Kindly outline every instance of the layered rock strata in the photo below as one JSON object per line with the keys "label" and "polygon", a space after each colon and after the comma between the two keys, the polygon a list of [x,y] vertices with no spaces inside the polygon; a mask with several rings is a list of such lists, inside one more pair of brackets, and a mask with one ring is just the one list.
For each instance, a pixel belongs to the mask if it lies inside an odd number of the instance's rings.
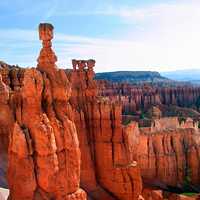
{"label": "layered rock strata", "polygon": [[32,68],[30,69],[11,68],[7,66],[1,68],[2,80],[0,80],[1,99],[1,113],[3,116],[0,121],[3,125],[1,130],[6,133],[9,140],[8,153],[8,182],[10,191],[9,200],[50,200],[54,199],[61,200],[86,200],[86,193],[80,189],[80,152],[78,139],[75,125],[71,119],[72,109],[69,103],[69,98],[71,94],[71,86],[65,73],[64,70],[58,70],[55,66],[55,55],[50,49],[50,42],[52,31],[52,26],[48,24],[41,24],[39,28],[41,38],[43,41],[43,48],[38,60],[38,65],[37,69]]}
{"label": "layered rock strata", "polygon": [[174,187],[178,187],[183,188],[185,184],[189,184],[190,186],[198,189],[200,182],[200,143],[200,135],[199,131],[192,128],[180,129],[163,130],[154,132],[141,132],[140,137],[140,142],[138,150],[138,161],[140,166],[143,179],[146,183],[163,188]]}
{"label": "layered rock strata", "polygon": [[196,106],[200,97],[200,87],[185,86],[171,87],[161,87],[153,86],[149,85],[137,86],[125,83],[113,83],[106,81],[98,81],[99,95],[107,97],[112,100],[118,100],[122,101],[123,113],[129,114],[138,111],[142,109],[146,110],[153,105],[174,105],[182,107]]}
{"label": "layered rock strata", "polygon": [[138,200],[142,191],[142,182],[139,168],[136,161],[137,157],[136,153],[138,142],[136,135],[138,134],[138,129],[137,124],[133,123],[127,127],[122,127],[121,122],[121,105],[116,103],[114,104],[97,97],[97,86],[94,80],[93,61],[73,60],[73,71],[71,75],[72,83],[72,96],[70,100],[74,108],[78,107],[80,111],[76,113],[76,118],[75,122],[77,127],[79,139],[81,142],[82,161],[81,168],[81,183],[91,196],[94,190],[98,195],[94,199],[102,199],[101,194],[101,190],[99,194],[97,189],[100,187],[104,189],[104,191],[111,195],[104,199],[113,199],[113,197],[123,200]]}

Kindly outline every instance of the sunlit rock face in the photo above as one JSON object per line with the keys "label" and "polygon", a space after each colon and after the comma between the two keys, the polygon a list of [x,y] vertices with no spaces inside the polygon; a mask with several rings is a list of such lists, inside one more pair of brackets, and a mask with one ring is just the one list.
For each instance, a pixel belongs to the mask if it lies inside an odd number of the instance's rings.
{"label": "sunlit rock face", "polygon": [[[185,177],[190,176],[192,185],[198,186],[199,182],[199,160],[200,134],[197,125],[189,118],[184,122],[179,122],[177,117],[162,118],[162,112],[155,107],[151,113],[153,121],[152,126],[147,128],[138,128],[137,122],[132,122],[127,125],[122,126],[122,118],[121,120],[123,98],[121,104],[117,101],[108,101],[109,98],[98,97],[97,82],[93,80],[94,72],[88,68],[87,61],[81,60],[73,60],[73,71],[69,74],[72,85],[72,95],[70,99],[73,108],[79,108],[75,115],[75,122],[77,129],[83,161],[81,165],[81,184],[88,193],[89,196],[95,199],[99,199],[108,192],[111,196],[104,196],[105,200],[114,198],[121,199],[140,199],[153,200],[174,199],[190,199],[182,195],[170,195],[165,196],[162,190],[151,189],[156,187],[168,190],[168,186],[183,188]],[[141,177],[146,188],[142,188],[142,182]],[[189,197],[193,200],[197,197]],[[130,182],[133,187],[129,187]]]}
{"label": "sunlit rock face", "polygon": [[[120,104],[113,104],[105,101],[97,97],[97,86],[94,80],[94,73],[93,68],[95,64],[94,60],[81,61],[73,60],[73,70],[69,73],[59,69],[55,65],[56,57],[51,47],[51,40],[53,36],[53,27],[48,24],[41,24],[39,27],[40,38],[43,42],[43,46],[39,56],[37,68],[23,69],[15,66],[11,66],[4,64],[1,67],[1,73],[2,79],[0,79],[1,91],[2,111],[3,117],[0,122],[3,124],[3,132],[8,140],[7,148],[3,148],[8,156],[8,167],[7,171],[8,183],[10,191],[9,200],[43,200],[62,199],[70,200],[72,199],[83,200],[87,199],[86,194],[80,187],[80,183],[92,199],[115,200],[113,199],[134,200],[140,198],[142,190],[142,182],[139,168],[137,164],[135,151],[138,143],[137,139],[138,129],[137,124],[134,123],[128,127],[123,128],[121,124],[121,108]],[[80,148],[82,152],[82,162],[81,164]],[[131,133],[136,132],[136,136]]]}
{"label": "sunlit rock face", "polygon": [[43,42],[43,48],[38,60],[38,65],[37,69],[33,68],[29,69],[23,69],[13,66],[1,65],[1,74],[0,85],[1,99],[0,97],[1,113],[0,119],[1,129],[0,136],[5,134],[5,143],[9,140],[7,147],[8,163],[7,176],[10,193],[9,200],[39,200],[48,199],[69,200],[74,199],[79,200],[83,200],[87,199],[86,194],[80,187],[80,151],[76,128],[74,123],[71,119],[72,114],[72,110],[69,104],[69,98],[71,94],[71,85],[64,70],[60,70],[55,67],[55,56],[51,49],[50,41],[52,38],[52,26],[48,24],[40,24],[39,29],[40,37]]}
{"label": "sunlit rock face", "polygon": [[186,178],[191,179],[189,184],[198,187],[200,183],[199,169],[200,169],[199,163],[200,141],[200,132],[192,128],[178,128],[180,129],[169,130],[165,130],[149,132],[141,133],[140,137],[140,141],[138,153],[139,162],[143,179],[146,183],[163,188],[167,188],[169,186],[174,187],[178,187],[183,188],[186,183]]}
{"label": "sunlit rock face", "polygon": [[138,85],[136,86],[131,84],[125,83],[114,83],[102,80],[98,80],[99,94],[112,100],[122,100],[122,105],[123,113],[128,114],[134,113],[138,111],[144,110],[147,111],[151,107],[155,105],[159,106],[164,105],[166,106],[171,105],[185,107],[195,106],[199,99],[200,93],[200,87],[186,86],[166,86],[161,87],[149,85],[148,84],[142,85]]}
{"label": "sunlit rock face", "polygon": [[77,128],[81,151],[82,158],[81,171],[81,184],[91,197],[95,199],[106,199],[139,200],[142,190],[142,182],[140,174],[140,170],[137,164],[137,157],[136,153],[138,142],[138,128],[136,123],[133,123],[127,127],[122,127],[121,116],[121,105],[118,103],[112,103],[96,96],[98,92],[96,83],[94,80],[94,73],[93,68],[94,64],[94,60],[73,60],[73,71],[71,72],[72,88],[72,94],[70,101],[74,108],[79,108],[75,115],[75,123]]}

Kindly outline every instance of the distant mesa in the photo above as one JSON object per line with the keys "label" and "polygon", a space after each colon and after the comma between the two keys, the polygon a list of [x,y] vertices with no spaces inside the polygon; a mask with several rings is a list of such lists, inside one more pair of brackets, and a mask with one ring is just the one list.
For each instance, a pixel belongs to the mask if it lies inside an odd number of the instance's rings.
{"label": "distant mesa", "polygon": [[122,82],[135,83],[152,82],[170,82],[171,80],[165,77],[161,76],[159,72],[149,71],[117,71],[115,72],[110,72],[96,73],[96,77],[95,77],[97,80],[102,79],[115,82]]}

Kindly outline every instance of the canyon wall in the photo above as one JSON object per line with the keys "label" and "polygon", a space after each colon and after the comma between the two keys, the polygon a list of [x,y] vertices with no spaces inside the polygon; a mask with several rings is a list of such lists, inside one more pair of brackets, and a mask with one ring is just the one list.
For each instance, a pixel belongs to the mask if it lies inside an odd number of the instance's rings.
{"label": "canyon wall", "polygon": [[141,199],[142,187],[142,181],[135,151],[138,145],[137,137],[133,133],[138,134],[138,125],[134,123],[124,128],[121,123],[121,105],[108,102],[103,100],[97,96],[97,86],[94,80],[94,60],[82,61],[73,61],[74,70],[69,72],[58,69],[55,63],[57,59],[51,47],[51,40],[53,37],[53,26],[49,24],[40,24],[39,29],[40,38],[42,41],[42,48],[39,55],[37,68],[31,68],[23,69],[16,66],[11,66],[1,63],[0,75],[1,103],[1,138],[5,138],[6,141],[0,156],[6,164],[7,158],[2,156],[4,151],[8,158],[8,167],[2,164],[3,174],[7,169],[7,174],[8,186],[10,191],[9,200],[48,200],[52,199],[63,200],[69,200],[73,199],[82,200],[86,200],[86,193],[80,188],[80,184],[88,193],[90,199],[112,200],[116,199],[127,200],[136,200]]}
{"label": "canyon wall", "polygon": [[72,94],[70,101],[74,108],[78,108],[79,112],[76,113],[76,118],[75,122],[77,127],[78,135],[81,142],[80,146],[82,155],[81,174],[81,184],[91,197],[95,197],[95,199],[113,199],[113,197],[124,200],[138,200],[142,191],[142,182],[139,168],[136,161],[136,150],[138,145],[138,141],[135,135],[139,134],[137,125],[134,123],[126,127],[122,127],[121,118],[121,105],[119,104],[109,102],[97,97],[97,86],[95,81],[93,80],[94,76],[93,66],[95,62],[91,60],[87,61],[79,60],[77,61],[73,60],[73,70],[71,74],[72,86]]}
{"label": "canyon wall", "polygon": [[160,187],[160,188],[177,187],[183,188],[188,183],[191,187],[195,187],[199,189],[200,179],[200,131],[192,128],[179,128],[173,129],[148,132],[141,130],[140,138],[140,142],[138,150],[138,160],[140,167],[142,176],[145,183]]}
{"label": "canyon wall", "polygon": [[147,110],[150,106],[155,105],[174,105],[182,107],[188,107],[197,104],[200,96],[200,87],[185,86],[171,87],[160,87],[148,85],[142,85],[144,86],[137,85],[133,85],[125,83],[113,83],[106,81],[98,81],[99,95],[107,97],[112,100],[121,100],[123,107],[123,112],[127,114],[134,113],[137,111],[142,109]]}
{"label": "canyon wall", "polygon": [[9,200],[50,200],[54,199],[61,200],[86,200],[86,193],[80,189],[80,154],[79,143],[75,126],[71,118],[72,109],[69,103],[69,98],[71,94],[71,86],[65,73],[64,70],[58,70],[55,64],[56,57],[51,47],[51,40],[53,36],[53,26],[49,24],[41,24],[39,28],[40,38],[43,42],[43,47],[39,55],[37,69],[32,68],[28,69],[23,69],[16,67],[10,67],[6,65],[1,65],[0,87],[1,95],[1,117],[0,121],[1,125],[1,134],[6,134],[9,141],[8,150],[8,170],[7,168],[9,190],[10,190]]}

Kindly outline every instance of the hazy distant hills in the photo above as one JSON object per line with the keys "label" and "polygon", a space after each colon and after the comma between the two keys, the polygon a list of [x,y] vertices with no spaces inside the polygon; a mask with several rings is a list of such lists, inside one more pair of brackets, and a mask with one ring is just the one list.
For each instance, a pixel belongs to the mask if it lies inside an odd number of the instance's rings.
{"label": "hazy distant hills", "polygon": [[174,85],[181,84],[189,84],[189,82],[195,84],[200,84],[200,69],[192,69],[190,70],[181,70],[166,72],[161,72],[161,73],[154,71],[122,71],[110,72],[96,73],[96,78],[97,80],[101,79],[110,81],[115,82],[124,82],[136,84],[150,82],[148,83],[153,83],[176,84]]}
{"label": "hazy distant hills", "polygon": [[189,81],[193,83],[200,83],[200,69],[190,69],[186,70],[181,70],[166,72],[161,72],[161,75],[167,77],[167,78],[179,81]]}
{"label": "hazy distant hills", "polygon": [[169,79],[164,77],[160,75],[160,73],[152,71],[118,71],[114,72],[110,72],[96,73],[96,79],[102,79],[115,82],[122,82],[135,83],[152,82],[167,82],[171,81]]}

